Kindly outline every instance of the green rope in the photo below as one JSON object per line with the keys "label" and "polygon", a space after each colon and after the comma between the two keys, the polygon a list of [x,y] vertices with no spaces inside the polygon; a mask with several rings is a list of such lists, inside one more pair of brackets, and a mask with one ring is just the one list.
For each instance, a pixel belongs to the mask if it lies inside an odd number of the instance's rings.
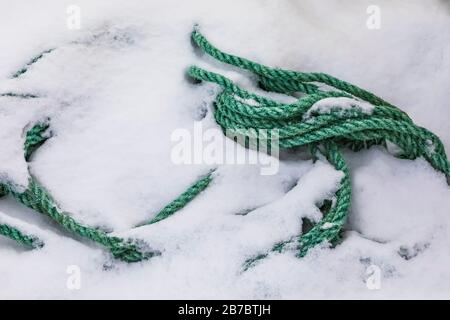
{"label": "green rope", "polygon": [[46,215],[56,222],[68,231],[76,235],[93,241],[107,248],[115,258],[127,262],[136,262],[144,260],[160,253],[148,250],[146,251],[137,244],[117,237],[111,236],[100,230],[91,227],[85,226],[77,222],[67,213],[61,211],[50,196],[37,181],[33,176],[29,182],[27,190],[21,193],[10,190],[11,194],[20,202],[26,206],[36,211]]}
{"label": "green rope", "polygon": [[25,159],[28,161],[34,151],[42,145],[42,144],[50,137],[44,133],[49,129],[49,125],[48,121],[44,121],[46,122],[41,122],[34,125],[31,129],[27,131],[25,139],[24,147]]}
{"label": "green rope", "polygon": [[[308,146],[313,150],[319,150],[336,169],[344,173],[332,207],[320,222],[314,225],[312,229],[296,238],[296,246],[299,258],[304,256],[310,248],[324,242],[336,243],[346,219],[351,201],[351,187],[348,169],[344,159],[339,151],[338,147],[346,147],[356,151],[376,145],[385,146],[387,141],[396,144],[403,151],[397,156],[401,158],[412,159],[422,156],[436,169],[444,173],[450,184],[450,167],[442,143],[438,137],[426,129],[415,125],[405,112],[371,93],[356,86],[323,73],[305,73],[268,67],[246,59],[220,51],[209,42],[195,27],[192,36],[194,42],[203,52],[220,61],[251,72],[258,77],[258,83],[263,90],[290,95],[298,91],[302,96],[292,104],[286,104],[249,92],[223,76],[192,65],[187,73],[196,80],[215,83],[222,87],[222,91],[217,96],[214,105],[214,118],[225,131],[243,135],[251,140],[267,139],[258,129],[276,129],[280,148],[288,149],[300,146]],[[368,102],[374,106],[370,114],[356,107],[344,111],[337,106],[332,108],[330,112],[323,114],[317,112],[306,115],[313,105],[323,99],[340,97],[358,99]],[[273,247],[271,251],[280,251],[294,240],[289,240]],[[248,260],[247,265],[268,255],[261,254]],[[318,83],[329,86],[332,91],[324,91],[319,89]]]}
{"label": "green rope", "polygon": [[[210,44],[198,30],[194,29],[192,39],[202,51],[220,61],[251,72],[258,77],[258,84],[263,90],[289,95],[297,92],[303,94],[295,103],[285,104],[247,91],[221,75],[193,66],[188,71],[189,75],[197,80],[216,83],[224,89],[216,98],[214,112],[215,121],[226,131],[243,135],[248,139],[266,142],[271,137],[270,128],[276,130],[279,147],[286,149],[308,145],[313,157],[323,154],[331,165],[344,174],[331,205],[322,219],[303,234],[274,245],[271,250],[280,252],[286,248],[294,246],[299,257],[303,257],[310,248],[325,242],[336,244],[340,239],[340,235],[347,216],[351,201],[351,186],[348,168],[338,148],[346,147],[356,151],[376,145],[386,146],[388,141],[400,147],[402,152],[395,156],[409,160],[422,156],[435,168],[445,174],[450,184],[450,167],[442,143],[438,137],[429,131],[414,124],[408,115],[395,106],[369,92],[351,84],[323,73],[305,73],[268,67],[221,51]],[[128,262],[142,261],[160,253],[155,251],[146,250],[138,243],[112,236],[100,230],[86,226],[74,220],[71,215],[60,210],[50,195],[32,176],[26,191],[18,192],[4,184],[0,184],[0,197],[9,193],[26,206],[46,215],[75,235],[89,239],[107,248],[115,258]],[[213,178],[213,171],[200,179],[164,208],[152,219],[140,225],[152,224],[167,218],[184,207],[210,185]],[[364,100],[374,106],[372,113],[366,113],[356,107],[342,111],[337,105],[325,114],[310,112],[313,105],[323,99],[340,97]],[[47,131],[50,127],[46,121],[35,125],[27,132],[24,147],[25,157],[28,161],[33,152],[48,139]],[[44,243],[36,238],[6,224],[0,224],[0,233],[28,247],[41,247]],[[32,65],[54,49],[50,49],[35,57],[12,77],[17,78],[28,70]],[[0,96],[24,98],[34,98],[38,96],[27,94],[5,93]],[[247,260],[246,267],[265,257],[268,253],[263,253]],[[319,88],[318,83],[331,87],[332,91],[324,91]],[[256,129],[269,129],[266,134]]]}
{"label": "green rope", "polygon": [[[36,236],[27,234],[27,233],[7,224],[1,223],[0,226],[0,234],[11,239],[28,248],[36,249],[44,246],[44,242]],[[47,138],[42,135],[48,129],[48,125],[45,123],[39,123],[26,133],[26,138],[24,147],[27,160],[31,154],[36,148],[36,147],[44,142]],[[0,183],[0,198],[7,195],[10,191],[10,189],[7,185]]]}
{"label": "green rope", "polygon": [[45,55],[50,53],[55,50],[53,47],[52,49],[48,49],[42,52],[36,56],[34,57],[20,69],[12,74],[11,78],[17,78],[19,77],[28,71],[30,67],[45,56]]}
{"label": "green rope", "polygon": [[[28,248],[39,248],[44,245],[43,241],[37,237],[33,235],[28,234],[25,232],[20,230],[16,227],[14,227],[5,223],[0,223],[0,234],[15,241],[24,246]],[[8,189],[5,184],[0,184],[0,198],[8,194]]]}
{"label": "green rope", "polygon": [[[141,261],[161,253],[157,251],[152,251],[144,248],[143,244],[111,236],[100,230],[83,225],[74,220],[71,215],[60,210],[50,195],[38,182],[35,177],[31,176],[27,190],[23,192],[16,192],[10,185],[0,183],[0,197],[10,194],[14,196],[19,202],[32,209],[46,215],[70,232],[78,236],[86,238],[106,247],[112,254],[116,258],[128,262],[134,262]],[[166,218],[182,208],[199,194],[208,186],[212,179],[212,171],[209,174],[202,178],[190,187],[182,194],[159,212],[153,219],[143,224],[153,224]],[[32,128],[26,132],[24,147],[24,154],[27,161],[29,160],[33,152],[43,144],[50,136],[46,133],[49,128],[48,120],[35,124]],[[34,248],[42,247],[45,244],[35,236],[29,235],[12,226],[5,224],[0,224],[0,235],[8,237],[27,247]],[[53,48],[45,51],[33,58],[23,67],[12,75],[11,78],[17,78],[28,71],[32,65],[54,50]],[[24,99],[37,98],[38,95],[8,92],[6,93],[0,93],[0,97],[12,97]]]}
{"label": "green rope", "polygon": [[[112,254],[116,258],[128,262],[135,262],[147,259],[155,255],[159,255],[158,251],[144,251],[135,243],[117,237],[113,237],[100,230],[83,225],[77,222],[68,214],[61,211],[56,204],[50,195],[38,182],[35,177],[32,176],[26,191],[21,193],[6,185],[0,183],[0,196],[4,196],[9,193],[13,195],[19,202],[32,209],[46,215],[70,232],[78,236],[86,238],[106,247]],[[212,180],[212,176],[213,170],[191,186],[177,198],[164,208],[151,220],[141,225],[153,224],[166,218],[182,208],[186,205],[206,188]],[[25,160],[29,160],[33,152],[49,138],[47,131],[49,127],[48,121],[43,121],[35,124],[32,128],[27,131],[24,146]],[[3,224],[0,227],[0,235],[8,237],[27,247],[36,248],[40,247],[44,245],[43,241],[34,236],[29,235],[9,225]]]}
{"label": "green rope", "polygon": [[[100,230],[83,225],[74,220],[71,215],[60,210],[50,195],[38,182],[35,177],[31,176],[27,190],[23,192],[17,192],[12,188],[7,185],[0,184],[0,196],[11,194],[21,203],[30,208],[36,211],[46,215],[70,232],[76,235],[93,241],[107,248],[115,258],[127,262],[136,262],[144,260],[160,254],[160,252],[148,250],[141,244],[109,235]],[[210,173],[203,177],[189,188],[177,198],[164,208],[151,220],[143,224],[152,224],[162,220],[168,217],[185,206],[208,186],[212,179],[213,170]],[[49,138],[47,131],[49,127],[48,121],[43,121],[35,124],[32,128],[27,131],[24,146],[25,157],[28,161],[33,152]],[[42,247],[44,243],[36,237],[27,234],[13,227],[3,223],[0,227],[0,235],[8,237],[27,247],[34,248]]]}
{"label": "green rope", "polygon": [[137,227],[145,225],[153,224],[167,218],[184,207],[189,203],[204,190],[208,187],[210,183],[213,179],[212,175],[215,170],[212,171],[203,177],[202,177],[174,200],[163,208],[154,218],[146,222],[139,224]]}
{"label": "green rope", "polygon": [[38,238],[36,236],[28,235],[24,233],[18,229],[7,224],[0,223],[0,234],[13,240],[26,247],[32,248],[34,249],[43,247],[44,243]]}
{"label": "green rope", "polygon": [[[149,250],[139,243],[109,235],[102,231],[79,223],[68,214],[60,210],[50,195],[38,182],[35,177],[31,176],[27,189],[23,192],[18,192],[6,185],[2,185],[1,188],[3,195],[9,193],[22,204],[36,211],[46,215],[73,234],[93,241],[107,248],[115,258],[127,262],[136,262],[144,260],[160,254],[158,251]],[[49,138],[45,133],[49,127],[48,123],[38,123],[27,132],[24,147],[26,157],[29,158],[34,150]],[[29,244],[32,238],[17,230],[7,225],[0,229],[0,234],[7,236],[22,244]]]}

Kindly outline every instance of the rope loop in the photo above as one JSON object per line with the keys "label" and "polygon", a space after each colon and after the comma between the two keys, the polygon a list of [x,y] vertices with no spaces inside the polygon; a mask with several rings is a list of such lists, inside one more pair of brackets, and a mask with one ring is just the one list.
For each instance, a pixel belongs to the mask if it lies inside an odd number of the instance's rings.
{"label": "rope loop", "polygon": [[[349,83],[323,73],[307,73],[268,67],[258,63],[222,51],[215,47],[200,33],[199,28],[195,27],[192,33],[193,43],[204,53],[219,61],[249,72],[258,78],[258,86],[265,91],[297,97],[295,103],[285,104],[248,91],[222,75],[194,66],[188,68],[188,75],[196,80],[214,83],[223,88],[214,101],[214,116],[216,121],[223,129],[243,134],[252,139],[258,139],[257,129],[276,129],[279,137],[279,147],[286,149],[302,146],[308,146],[314,158],[319,152],[338,170],[344,173],[340,186],[333,199],[331,208],[325,212],[322,220],[314,225],[309,231],[299,236],[296,241],[297,255],[302,258],[309,249],[323,242],[337,243],[351,205],[351,186],[348,167],[339,149],[343,147],[356,151],[376,145],[380,145],[388,148],[389,144],[395,144],[399,150],[394,156],[405,159],[425,158],[434,168],[442,172],[450,183],[450,166],[442,143],[436,135],[426,129],[416,125],[405,112],[374,94]],[[293,239],[275,245],[271,251],[280,251],[292,243]],[[267,255],[261,254],[247,261],[247,265]],[[326,105],[325,111],[315,107],[319,104]],[[346,106],[342,106],[342,101],[347,102]]]}

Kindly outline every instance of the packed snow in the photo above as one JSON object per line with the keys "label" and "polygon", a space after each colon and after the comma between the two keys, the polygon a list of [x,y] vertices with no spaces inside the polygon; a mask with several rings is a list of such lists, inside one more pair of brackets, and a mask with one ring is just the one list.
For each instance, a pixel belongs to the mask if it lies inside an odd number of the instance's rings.
{"label": "packed snow", "polygon": [[[312,249],[306,257],[298,259],[293,251],[272,254],[244,272],[243,262],[302,232],[303,217],[316,222],[322,217],[318,206],[336,192],[343,174],[322,160],[314,162],[301,151],[282,153],[277,174],[261,175],[262,164],[218,164],[212,184],[185,208],[166,220],[148,226],[134,227],[154,217],[157,212],[199,178],[217,166],[209,164],[176,164],[171,158],[174,142],[170,139],[175,130],[183,129],[193,133],[196,121],[201,121],[203,129],[218,129],[211,112],[212,102],[220,89],[212,84],[194,85],[184,74],[192,63],[229,76],[250,90],[259,92],[251,76],[209,59],[193,48],[189,35],[194,24],[199,24],[203,33],[219,48],[268,65],[309,72],[325,72],[371,91],[405,110],[415,122],[437,134],[450,151],[450,136],[448,99],[450,87],[450,26],[450,2],[442,0],[423,1],[251,0],[244,1],[178,0],[125,1],[49,0],[40,1],[0,0],[0,92],[32,93],[41,98],[0,97],[0,178],[22,191],[27,185],[29,169],[63,208],[77,220],[124,237],[141,239],[163,254],[141,263],[127,264],[115,261],[99,246],[70,236],[47,218],[17,203],[9,196],[0,199],[0,224],[5,222],[39,236],[46,244],[41,250],[26,250],[12,241],[0,236],[0,298],[53,298],[68,299],[147,298],[156,299],[197,298],[272,298],[276,299],[333,298],[450,298],[450,189],[444,177],[423,160],[400,160],[381,147],[355,153],[345,150],[344,155],[349,164],[353,188],[352,205],[342,244],[332,249],[326,244]],[[36,151],[29,164],[23,160],[24,131],[33,123],[50,118],[52,138]],[[332,100],[318,105],[316,112],[327,112],[333,107],[357,107],[370,114],[372,107],[361,102]],[[47,49],[54,49],[17,78],[10,77],[32,58]],[[370,4],[380,8],[380,29],[368,28]],[[69,28],[75,7],[80,9],[80,28]],[[71,285],[75,269],[80,277],[77,286]]]}

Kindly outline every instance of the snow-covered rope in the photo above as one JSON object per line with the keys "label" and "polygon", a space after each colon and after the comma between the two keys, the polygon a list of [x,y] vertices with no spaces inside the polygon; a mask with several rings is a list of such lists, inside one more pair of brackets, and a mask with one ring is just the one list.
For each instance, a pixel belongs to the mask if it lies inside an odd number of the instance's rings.
{"label": "snow-covered rope", "polygon": [[[355,151],[375,145],[395,144],[403,151],[395,156],[408,159],[423,157],[436,169],[444,173],[450,185],[450,166],[442,143],[438,137],[426,129],[415,125],[405,112],[375,95],[354,85],[323,73],[306,73],[269,67],[222,51],[213,46],[195,27],[192,36],[193,42],[205,53],[219,61],[250,72],[258,78],[261,89],[291,96],[296,92],[303,95],[292,104],[286,104],[249,92],[224,76],[192,65],[187,73],[196,80],[215,83],[223,88],[214,102],[214,116],[218,124],[228,132],[239,134],[255,141],[268,138],[260,135],[259,129],[276,129],[279,147],[287,149],[302,146],[309,146],[315,157],[317,150],[321,151],[335,168],[344,172],[344,176],[332,207],[320,222],[314,225],[312,229],[295,240],[299,256],[304,256],[310,248],[320,243],[327,242],[335,243],[345,222],[351,201],[351,187],[347,166],[337,147],[348,147]],[[343,108],[336,102],[338,98],[351,99],[355,102],[350,110]],[[328,107],[326,114],[314,109],[317,103],[327,101]],[[358,106],[363,103],[374,105],[370,113]],[[273,250],[282,250],[286,244],[294,242],[290,240],[274,246]],[[333,89],[329,91],[321,90],[317,84],[325,85]],[[264,254],[249,261],[253,261],[264,256]]]}
{"label": "snow-covered rope", "polygon": [[[450,184],[450,167],[442,143],[438,137],[429,131],[414,124],[407,114],[396,107],[373,94],[356,86],[322,73],[305,73],[268,67],[221,51],[210,44],[196,28],[191,37],[201,50],[220,61],[251,72],[259,78],[260,87],[267,91],[291,95],[296,92],[303,94],[295,103],[285,104],[250,92],[240,87],[224,76],[193,66],[189,70],[189,75],[198,80],[216,83],[224,89],[216,98],[214,113],[215,119],[222,128],[237,132],[253,139],[268,138],[251,134],[259,129],[277,129],[280,147],[288,149],[299,146],[308,146],[313,156],[323,155],[338,170],[345,172],[332,206],[325,213],[324,218],[304,234],[275,245],[272,250],[281,251],[289,244],[295,243],[299,256],[304,256],[311,247],[324,242],[337,243],[350,206],[351,188],[348,168],[338,147],[348,147],[355,151],[375,145],[385,145],[389,142],[396,144],[403,151],[396,156],[412,159],[422,156],[435,168],[445,174]],[[0,182],[0,196],[10,193],[19,201],[29,207],[48,216],[70,232],[93,241],[107,248],[116,258],[128,262],[140,261],[158,255],[158,251],[150,250],[140,243],[112,236],[98,229],[83,225],[61,210],[42,185],[32,175],[26,192],[18,192],[7,182]],[[165,207],[151,220],[141,225],[156,223],[167,218],[185,206],[204,190],[214,178],[210,173],[201,178],[177,198]],[[26,134],[24,154],[27,161],[33,151],[49,138],[44,133],[50,128],[47,122],[35,124]],[[29,235],[13,226],[0,222],[0,233],[30,247],[40,247],[44,243],[33,235]],[[55,49],[50,49],[37,56],[11,77],[16,78],[28,71],[29,67]],[[333,104],[336,98],[354,99],[353,108],[347,109]],[[8,92],[0,95],[21,98],[34,98],[34,95]],[[325,101],[332,104],[325,114],[314,106]],[[369,114],[359,107],[361,101],[373,105],[373,109]],[[324,92],[317,84],[329,85],[333,90]],[[249,264],[268,255],[261,254],[249,260]]]}

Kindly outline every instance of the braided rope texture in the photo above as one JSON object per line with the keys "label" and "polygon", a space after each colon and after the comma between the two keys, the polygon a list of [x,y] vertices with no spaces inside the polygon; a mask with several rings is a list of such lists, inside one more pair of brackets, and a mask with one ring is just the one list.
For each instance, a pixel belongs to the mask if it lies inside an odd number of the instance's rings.
{"label": "braided rope texture", "polygon": [[[189,67],[188,74],[199,82],[203,81],[215,83],[223,88],[214,102],[214,117],[218,124],[225,130],[246,136],[257,141],[262,138],[267,139],[258,129],[276,129],[280,148],[287,149],[302,146],[308,146],[314,155],[319,150],[333,166],[344,173],[332,207],[312,229],[296,238],[297,255],[302,258],[309,249],[323,242],[337,243],[351,204],[351,186],[348,167],[338,148],[346,147],[356,151],[376,145],[386,146],[387,142],[393,143],[401,149],[401,153],[395,156],[406,159],[424,158],[436,169],[442,172],[450,185],[450,166],[442,143],[436,135],[424,128],[415,125],[408,115],[397,107],[369,92],[349,83],[323,73],[306,73],[269,67],[222,51],[212,45],[195,27],[191,35],[194,43],[201,51],[219,61],[250,72],[257,77],[260,88],[264,90],[292,96],[295,92],[301,95],[293,104],[286,104],[252,93],[240,87],[224,76],[195,66]],[[340,98],[349,98],[370,103],[373,107],[373,111],[368,113],[357,107],[344,110],[338,106],[332,107],[328,113],[313,112],[306,116],[315,103],[327,98]],[[280,251],[288,244],[293,244],[291,240],[274,246],[272,251]],[[262,254],[247,261],[247,265],[267,255]],[[320,90],[318,84],[329,86],[331,90]]]}

